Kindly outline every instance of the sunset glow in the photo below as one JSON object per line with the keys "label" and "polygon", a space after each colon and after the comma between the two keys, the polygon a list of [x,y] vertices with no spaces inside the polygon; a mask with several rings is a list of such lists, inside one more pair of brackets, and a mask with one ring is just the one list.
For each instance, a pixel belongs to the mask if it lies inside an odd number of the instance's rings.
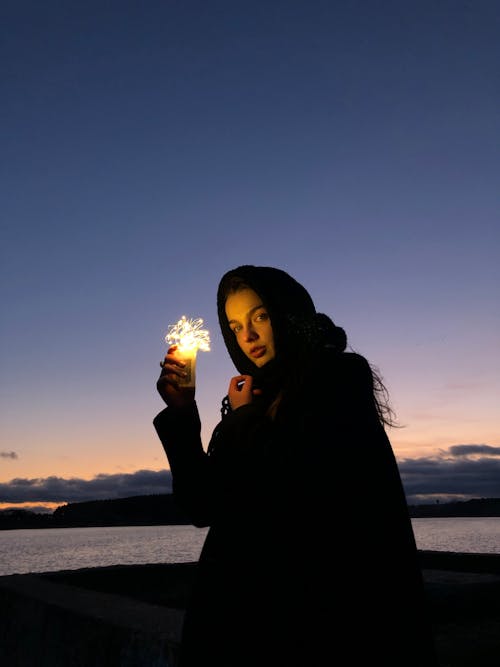
{"label": "sunset glow", "polygon": [[[9,4],[1,51],[9,73],[1,78],[4,170],[2,176],[2,292],[1,363],[0,506],[24,508],[170,491],[168,463],[151,421],[166,406],[157,389],[168,345],[194,349],[195,393],[205,448],[221,416],[221,403],[236,372],[228,353],[218,323],[217,286],[225,271],[245,263],[281,267],[307,288],[317,308],[346,330],[348,345],[380,370],[401,427],[388,432],[409,493],[420,499],[497,496],[500,485],[500,354],[499,345],[500,227],[498,220],[499,153],[493,138],[498,135],[498,3],[362,3],[308,2],[247,3],[225,2],[214,12],[209,3],[162,2],[94,4],[49,2]],[[349,470],[354,490],[359,487],[356,470]],[[248,464],[256,468],[264,463],[257,457]]]}

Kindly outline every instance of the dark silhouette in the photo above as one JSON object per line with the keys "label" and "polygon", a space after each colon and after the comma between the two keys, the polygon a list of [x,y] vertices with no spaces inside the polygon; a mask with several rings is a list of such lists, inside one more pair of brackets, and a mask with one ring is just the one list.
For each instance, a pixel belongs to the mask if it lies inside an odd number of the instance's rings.
{"label": "dark silhouette", "polygon": [[[41,513],[23,509],[11,509],[0,510],[0,530],[92,526],[168,525],[183,524],[191,524],[190,518],[178,508],[172,494],[156,494],[144,496],[133,496],[124,498],[77,502],[64,505],[50,513]],[[411,518],[456,517],[500,517],[500,498],[482,498],[460,501],[414,505],[408,505]],[[347,498],[342,501],[342,511],[348,511],[353,498]],[[371,514],[372,508],[368,500],[364,509],[367,516]],[[297,497],[297,503],[308,501]],[[252,497],[247,502],[252,503]]]}
{"label": "dark silhouette", "polygon": [[188,519],[178,508],[172,494],[161,494],[145,496],[135,496],[118,499],[99,500],[68,504],[61,506],[54,511],[54,522],[59,525],[72,526],[121,526],[144,525],[187,524]]}
{"label": "dark silhouette", "polygon": [[317,313],[308,291],[284,271],[269,267],[242,266],[225,274],[219,286],[217,296],[219,322],[228,351],[240,375],[233,377],[222,405],[222,417],[205,452],[202,446],[194,389],[182,387],[183,370],[177,347],[169,348],[156,388],[168,406],[156,416],[153,423],[166,451],[172,472],[174,496],[195,526],[210,526],[197,569],[197,580],[186,612],[180,667],[211,665],[230,667],[316,667],[338,663],[339,655],[350,664],[380,664],[386,667],[431,667],[436,664],[421,569],[398,467],[384,427],[393,423],[382,380],[362,355],[346,351],[346,334],[327,315]]}
{"label": "dark silhouette", "polygon": [[164,525],[189,524],[189,518],[178,509],[172,494],[155,494],[157,495],[133,496],[125,498],[86,501],[65,504],[57,508],[51,513],[37,513],[22,509],[13,509],[0,511],[0,529],[88,527],[106,526]]}
{"label": "dark silhouette", "polygon": [[[133,496],[124,498],[77,502],[64,505],[50,513],[40,513],[23,509],[10,509],[0,510],[0,530],[19,529],[95,526],[167,525],[184,524],[191,524],[190,518],[178,508],[172,494],[155,494],[144,496]],[[455,517],[500,517],[500,498],[481,498],[464,501],[409,505],[410,516],[414,518]],[[350,511],[350,503],[359,501],[349,497],[342,500],[342,511]],[[372,507],[367,499],[364,510],[367,517],[372,513]],[[297,490],[297,503],[308,503],[307,498],[301,498],[301,491]],[[251,496],[247,502],[253,503]]]}
{"label": "dark silhouette", "polygon": [[441,503],[425,504],[409,506],[411,516],[415,518],[440,517],[495,517],[500,516],[500,498],[483,498],[479,499],[472,499],[465,501],[456,501],[445,503]]}

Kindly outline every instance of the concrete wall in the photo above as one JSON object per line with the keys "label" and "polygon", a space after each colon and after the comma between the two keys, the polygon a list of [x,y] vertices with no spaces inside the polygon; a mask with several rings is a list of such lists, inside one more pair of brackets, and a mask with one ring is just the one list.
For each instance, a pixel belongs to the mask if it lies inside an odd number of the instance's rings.
{"label": "concrete wall", "polygon": [[[7,667],[175,667],[183,615],[182,608],[173,608],[131,597],[124,595],[85,588],[71,583],[71,574],[58,573],[55,577],[31,574],[0,577],[0,665]],[[99,568],[96,572],[107,574],[107,585],[113,587],[113,573],[116,569]],[[138,588],[137,568],[130,568],[129,579]],[[91,571],[85,571],[88,575],[83,583],[92,585]],[[82,572],[76,571],[73,576],[80,577],[78,583],[82,585]],[[121,581],[127,574],[123,569],[119,571]],[[143,596],[148,597],[148,590],[144,589]],[[161,589],[161,580],[156,586]]]}
{"label": "concrete wall", "polygon": [[[177,667],[176,662],[184,607],[195,573],[196,563],[177,563],[94,568],[50,573],[18,575],[0,577],[0,667]],[[500,667],[500,556],[428,552],[421,555],[440,662],[443,667]]]}

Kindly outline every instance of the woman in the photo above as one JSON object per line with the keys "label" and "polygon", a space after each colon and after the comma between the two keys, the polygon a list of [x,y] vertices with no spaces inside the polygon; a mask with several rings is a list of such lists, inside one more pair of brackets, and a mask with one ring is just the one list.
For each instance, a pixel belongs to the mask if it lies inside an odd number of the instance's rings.
{"label": "woman", "polygon": [[243,265],[224,274],[217,292],[218,316],[225,344],[239,374],[232,378],[222,408],[222,416],[205,453],[200,438],[200,422],[193,391],[177,383],[184,373],[174,345],[166,355],[157,388],[168,407],[153,420],[171,466],[174,497],[196,526],[210,526],[197,567],[197,580],[185,616],[180,663],[181,667],[212,665],[219,667],[310,667],[351,664],[380,664],[386,667],[431,667],[436,664],[418,555],[399,472],[385,429],[392,422],[382,384],[363,356],[346,351],[346,333],[327,316],[317,312],[308,291],[288,274],[277,268]]}

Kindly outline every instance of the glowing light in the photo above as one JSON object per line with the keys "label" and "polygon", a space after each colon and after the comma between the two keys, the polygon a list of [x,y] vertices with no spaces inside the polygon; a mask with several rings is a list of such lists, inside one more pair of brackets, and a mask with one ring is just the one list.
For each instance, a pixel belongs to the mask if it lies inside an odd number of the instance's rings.
{"label": "glowing light", "polygon": [[169,325],[165,340],[170,345],[177,345],[177,349],[174,353],[176,357],[181,358],[184,362],[183,370],[186,376],[178,379],[179,386],[195,387],[196,363],[197,354],[198,350],[210,351],[210,338],[208,330],[202,328],[203,322],[203,318],[189,319],[183,315],[179,321],[173,325]]}
{"label": "glowing light", "polygon": [[199,350],[206,351],[210,351],[210,338],[209,331],[201,328],[203,324],[203,318],[189,319],[184,314],[177,323],[169,326],[165,339],[166,343],[171,345],[175,344],[179,346],[179,350],[184,351]]}

